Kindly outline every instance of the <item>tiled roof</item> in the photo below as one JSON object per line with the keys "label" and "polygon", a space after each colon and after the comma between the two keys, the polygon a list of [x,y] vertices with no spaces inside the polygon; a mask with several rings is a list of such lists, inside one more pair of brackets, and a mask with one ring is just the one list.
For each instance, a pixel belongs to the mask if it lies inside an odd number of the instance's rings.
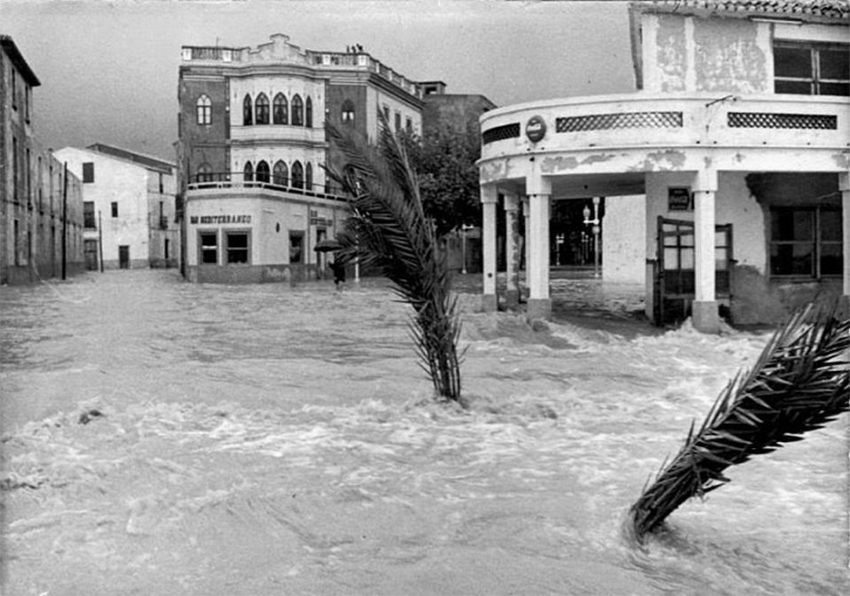
{"label": "tiled roof", "polygon": [[814,17],[850,21],[850,1],[846,0],[653,0],[645,2],[638,2],[638,5],[662,7],[667,10],[685,8],[706,10],[714,12],[761,14],[792,18]]}

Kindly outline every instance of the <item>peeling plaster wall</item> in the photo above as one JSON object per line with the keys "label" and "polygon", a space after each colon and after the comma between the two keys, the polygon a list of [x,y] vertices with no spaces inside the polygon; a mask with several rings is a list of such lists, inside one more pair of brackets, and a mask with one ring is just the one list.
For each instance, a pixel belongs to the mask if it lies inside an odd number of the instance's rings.
{"label": "peeling plaster wall", "polygon": [[714,91],[753,94],[770,92],[767,66],[768,56],[772,56],[771,48],[761,45],[770,40],[759,40],[758,25],[747,20],[723,19],[694,19],[693,43],[695,55],[696,91]]}
{"label": "peeling plaster wall", "polygon": [[646,235],[645,197],[641,195],[605,197],[605,213],[602,224],[603,236],[603,255],[602,260],[604,281],[608,282],[627,283],[641,285],[645,284],[645,264],[644,239]]}
{"label": "peeling plaster wall", "polygon": [[723,92],[749,94],[770,93],[772,89],[771,39],[769,26],[741,19],[701,18],[681,15],[644,15],[643,31],[645,37],[643,63],[645,74],[644,86],[647,91],[668,93],[683,92]]}

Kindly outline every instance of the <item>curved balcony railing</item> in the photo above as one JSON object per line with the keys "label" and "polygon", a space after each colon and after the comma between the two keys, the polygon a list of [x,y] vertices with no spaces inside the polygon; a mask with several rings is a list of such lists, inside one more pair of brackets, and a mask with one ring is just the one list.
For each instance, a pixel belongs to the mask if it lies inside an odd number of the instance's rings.
{"label": "curved balcony railing", "polygon": [[[850,100],[844,97],[783,95],[753,96],[714,94],[672,95],[637,94],[587,97],[522,104],[491,111],[481,116],[482,160],[531,151],[601,150],[634,147],[693,147],[697,146],[728,147],[809,147],[841,150],[850,147]],[[533,144],[527,136],[528,122],[535,116],[544,121],[545,135]]]}
{"label": "curved balcony railing", "polygon": [[187,184],[187,191],[207,191],[257,189],[276,193],[292,195],[293,194],[322,199],[344,202],[348,202],[348,197],[342,193],[340,189],[296,179],[279,177],[272,174],[256,174],[246,176],[244,172],[216,172],[212,173],[202,173],[192,176]]}

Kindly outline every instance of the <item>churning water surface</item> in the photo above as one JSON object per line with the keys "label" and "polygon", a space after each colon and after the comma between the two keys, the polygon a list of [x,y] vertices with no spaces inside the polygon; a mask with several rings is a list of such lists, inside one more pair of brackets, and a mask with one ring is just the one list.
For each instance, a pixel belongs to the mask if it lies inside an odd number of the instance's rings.
{"label": "churning water surface", "polygon": [[686,327],[662,334],[604,332],[588,317],[531,329],[516,313],[476,313],[477,295],[463,295],[464,393],[472,404],[468,410],[433,404],[431,383],[419,368],[408,333],[408,308],[380,281],[365,281],[338,294],[329,284],[230,287],[186,284],[172,271],[120,271],[24,288],[2,288],[2,406],[3,594],[61,595],[170,594],[441,594],[639,594],[845,594],[848,590],[847,415],[802,441],[730,470],[731,484],[674,512],[668,531],[639,548],[624,539],[622,524],[647,479],[683,442],[692,418],[704,417],[721,388],[740,367],[753,365],[768,336],[738,332],[708,337]]}

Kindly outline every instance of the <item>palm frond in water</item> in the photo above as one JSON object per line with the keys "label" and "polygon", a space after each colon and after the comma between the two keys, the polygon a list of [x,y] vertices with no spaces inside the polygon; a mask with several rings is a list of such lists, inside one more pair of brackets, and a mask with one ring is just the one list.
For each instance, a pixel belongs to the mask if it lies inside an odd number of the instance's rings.
{"label": "palm frond in water", "polygon": [[784,444],[800,440],[806,432],[820,428],[848,409],[850,397],[850,318],[846,310],[835,303],[810,304],[798,311],[771,338],[751,372],[741,371],[723,390],[698,432],[694,432],[693,422],[683,447],[669,465],[663,466],[655,480],[630,509],[631,529],[637,539],[660,526],[673,511],[693,496],[700,497],[730,481],[723,473],[727,467],[747,461],[752,456],[773,451]]}
{"label": "palm frond in water", "polygon": [[351,214],[338,238],[343,247],[339,258],[349,260],[357,257],[364,266],[372,265],[391,281],[397,294],[415,310],[411,328],[423,369],[431,376],[438,397],[459,402],[461,393],[460,360],[457,348],[460,324],[456,309],[456,298],[452,296],[450,274],[439,251],[431,222],[425,217],[416,178],[410,165],[403,145],[391,131],[384,115],[380,112],[381,132],[376,147],[352,132],[327,125],[330,137],[343,156],[344,164],[326,166],[329,177],[339,183],[350,196]]}

